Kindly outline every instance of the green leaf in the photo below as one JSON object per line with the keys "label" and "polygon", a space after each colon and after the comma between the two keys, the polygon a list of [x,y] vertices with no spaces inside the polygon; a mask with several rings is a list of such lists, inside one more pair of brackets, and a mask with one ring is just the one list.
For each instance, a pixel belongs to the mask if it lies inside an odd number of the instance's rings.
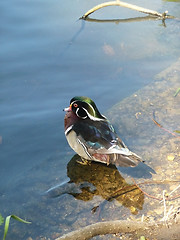
{"label": "green leaf", "polygon": [[0,213],[0,224],[1,226],[4,222],[4,219]]}
{"label": "green leaf", "polygon": [[9,216],[16,220],[23,223],[30,224],[32,223],[30,222],[25,220],[15,215],[11,215]]}
{"label": "green leaf", "polygon": [[8,216],[7,216],[5,220],[4,233],[3,240],[5,240],[9,227],[10,219],[12,218],[23,223],[30,224],[31,222],[26,221],[22,219],[15,215],[10,215]]}

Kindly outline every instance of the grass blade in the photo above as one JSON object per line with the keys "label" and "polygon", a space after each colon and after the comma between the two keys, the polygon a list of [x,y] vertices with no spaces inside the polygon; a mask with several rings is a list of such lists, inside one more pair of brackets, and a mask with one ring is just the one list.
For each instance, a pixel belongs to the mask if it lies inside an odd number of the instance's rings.
{"label": "grass blade", "polygon": [[30,224],[31,222],[26,221],[23,219],[15,215],[11,215],[7,216],[5,220],[4,233],[3,240],[5,240],[9,227],[10,219],[12,218],[18,221],[23,223]]}

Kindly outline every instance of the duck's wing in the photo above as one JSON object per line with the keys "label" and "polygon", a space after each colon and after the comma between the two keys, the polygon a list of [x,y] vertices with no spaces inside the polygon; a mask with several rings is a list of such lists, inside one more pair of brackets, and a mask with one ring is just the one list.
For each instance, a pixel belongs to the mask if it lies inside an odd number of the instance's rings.
{"label": "duck's wing", "polygon": [[82,145],[85,151],[91,159],[97,161],[109,164],[110,163],[121,166],[135,166],[142,160],[139,156],[129,150],[122,141],[117,135],[114,129],[111,124],[107,121],[98,121],[86,120],[88,121],[79,122],[73,126],[73,130],[76,132],[79,143]]}

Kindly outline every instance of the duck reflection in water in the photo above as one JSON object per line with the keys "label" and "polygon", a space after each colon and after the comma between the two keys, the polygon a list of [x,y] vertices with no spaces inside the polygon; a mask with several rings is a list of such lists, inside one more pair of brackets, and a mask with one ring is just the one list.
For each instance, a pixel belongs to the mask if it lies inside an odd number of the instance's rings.
{"label": "duck reflection in water", "polygon": [[[70,181],[54,187],[48,190],[46,193],[49,197],[58,197],[64,194],[68,194],[72,195],[77,199],[81,200],[86,201],[92,200],[94,196],[99,195],[104,199],[103,203],[114,200],[114,199],[124,206],[130,209],[131,212],[135,214],[138,212],[138,209],[141,210],[144,202],[144,195],[135,185],[127,183],[118,170],[115,165],[110,165],[108,166],[104,164],[92,161],[89,165],[84,165],[77,163],[80,158],[78,155],[74,155],[67,165],[67,175],[70,179]],[[98,206],[93,209],[96,210]]]}

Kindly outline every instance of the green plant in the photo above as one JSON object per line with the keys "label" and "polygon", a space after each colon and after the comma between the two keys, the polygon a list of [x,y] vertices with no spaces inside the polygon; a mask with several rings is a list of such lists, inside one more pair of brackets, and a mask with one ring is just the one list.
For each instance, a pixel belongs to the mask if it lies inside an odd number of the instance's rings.
{"label": "green plant", "polygon": [[30,224],[31,222],[26,221],[23,219],[15,215],[10,215],[6,217],[5,222],[5,224],[4,221],[4,219],[0,213],[0,225],[2,225],[4,222],[4,230],[3,240],[5,240],[9,227],[10,219],[12,218],[18,221],[23,223]]}
{"label": "green plant", "polygon": [[4,219],[0,213],[0,224],[1,226],[4,222]]}

